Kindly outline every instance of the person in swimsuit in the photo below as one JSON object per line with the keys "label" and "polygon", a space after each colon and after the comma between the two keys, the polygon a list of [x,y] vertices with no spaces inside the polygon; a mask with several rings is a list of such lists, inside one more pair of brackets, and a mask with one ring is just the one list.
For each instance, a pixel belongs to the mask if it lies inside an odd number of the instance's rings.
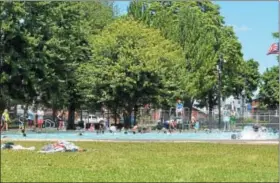
{"label": "person in swimsuit", "polygon": [[2,127],[1,128],[1,132],[5,127],[6,129],[6,131],[8,131],[8,127],[10,122],[11,122],[9,115],[9,113],[7,109],[5,109],[1,117],[1,123]]}
{"label": "person in swimsuit", "polygon": [[64,120],[63,119],[64,115],[64,111],[63,111],[59,113],[57,117],[58,119],[59,125],[58,130],[63,130],[64,128]]}
{"label": "person in swimsuit", "polygon": [[34,126],[32,125],[36,125],[34,123],[34,113],[31,108],[28,110],[28,125],[30,129]]}
{"label": "person in swimsuit", "polygon": [[225,110],[224,109],[223,115],[224,129],[224,131],[230,130],[230,115],[229,111]]}
{"label": "person in swimsuit", "polygon": [[231,111],[230,121],[230,125],[233,130],[235,129],[236,125],[236,116],[234,111]]}
{"label": "person in swimsuit", "polygon": [[37,113],[37,121],[38,127],[42,132],[42,126],[44,122],[44,112],[42,108],[38,110]]}

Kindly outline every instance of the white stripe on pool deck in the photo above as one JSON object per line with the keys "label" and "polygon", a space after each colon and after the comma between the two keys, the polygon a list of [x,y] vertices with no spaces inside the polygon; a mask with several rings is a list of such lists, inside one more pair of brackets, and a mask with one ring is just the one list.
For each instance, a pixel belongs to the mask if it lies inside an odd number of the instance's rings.
{"label": "white stripe on pool deck", "polygon": [[140,140],[134,139],[136,140],[126,140],[118,139],[120,140],[116,140],[92,139],[28,139],[20,138],[22,139],[5,138],[1,138],[1,141],[27,141],[34,142],[39,141],[37,142],[52,141],[57,141],[62,140],[66,141],[79,142],[113,142],[117,143],[121,142],[140,143],[138,142],[144,143],[148,142],[157,143],[213,143],[232,144],[265,144],[270,145],[277,144],[280,142],[277,140],[184,140],[186,139],[179,140],[158,140],[150,139],[152,140],[146,139]]}

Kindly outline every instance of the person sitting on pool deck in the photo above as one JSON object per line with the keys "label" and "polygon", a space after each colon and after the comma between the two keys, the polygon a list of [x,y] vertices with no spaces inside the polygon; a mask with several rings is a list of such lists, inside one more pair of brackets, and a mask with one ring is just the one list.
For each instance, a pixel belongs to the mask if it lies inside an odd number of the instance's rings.
{"label": "person sitting on pool deck", "polygon": [[111,133],[115,133],[117,130],[116,126],[115,125],[111,125],[109,129],[110,134]]}
{"label": "person sitting on pool deck", "polygon": [[170,132],[174,130],[176,130],[177,123],[176,120],[171,120],[169,124],[169,126]]}
{"label": "person sitting on pool deck", "polygon": [[156,128],[159,133],[163,128],[163,124],[159,121],[158,122]]}
{"label": "person sitting on pool deck", "polygon": [[184,110],[183,105],[183,104],[180,99],[177,100],[176,109],[176,116],[182,116],[183,114],[183,108]]}
{"label": "person sitting on pool deck", "polygon": [[165,121],[163,124],[163,126],[165,129],[169,129],[169,121]]}

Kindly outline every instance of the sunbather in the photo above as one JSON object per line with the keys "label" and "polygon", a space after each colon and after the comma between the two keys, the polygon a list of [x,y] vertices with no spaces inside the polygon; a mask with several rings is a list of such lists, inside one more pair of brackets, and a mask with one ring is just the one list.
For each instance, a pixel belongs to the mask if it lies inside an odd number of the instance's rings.
{"label": "sunbather", "polygon": [[1,149],[5,149],[18,150],[35,150],[35,147],[34,146],[30,147],[26,148],[28,147],[24,147],[20,145],[15,145],[15,144],[11,142],[6,142],[8,143],[5,143],[1,145]]}
{"label": "sunbather", "polygon": [[71,142],[63,141],[58,141],[58,142],[44,146],[39,152],[43,153],[47,153],[62,152],[78,152],[87,151],[84,149],[80,148],[72,143]]}

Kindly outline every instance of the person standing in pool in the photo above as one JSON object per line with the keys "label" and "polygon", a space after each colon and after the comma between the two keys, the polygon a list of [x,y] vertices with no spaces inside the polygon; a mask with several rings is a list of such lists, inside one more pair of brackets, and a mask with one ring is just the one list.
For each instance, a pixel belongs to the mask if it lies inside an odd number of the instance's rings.
{"label": "person standing in pool", "polygon": [[37,121],[38,127],[42,132],[42,127],[44,120],[44,113],[43,108],[42,108],[38,110],[37,113]]}
{"label": "person standing in pool", "polygon": [[62,109],[61,113],[60,111],[57,117],[58,121],[59,124],[58,129],[59,130],[63,130],[64,128],[64,112]]}
{"label": "person standing in pool", "polygon": [[31,130],[32,128],[35,124],[34,123],[34,111],[33,113],[32,108],[29,108],[28,113],[28,125]]}
{"label": "person standing in pool", "polygon": [[6,130],[7,132],[8,130],[8,125],[11,121],[9,115],[8,109],[5,109],[1,117],[1,123],[2,127],[1,128],[1,132],[4,128],[5,126]]}
{"label": "person standing in pool", "polygon": [[223,115],[224,129],[224,131],[229,130],[230,130],[230,114],[228,110],[224,110]]}
{"label": "person standing in pool", "polygon": [[233,130],[235,129],[236,125],[236,115],[234,111],[231,111],[230,121],[230,125]]}

